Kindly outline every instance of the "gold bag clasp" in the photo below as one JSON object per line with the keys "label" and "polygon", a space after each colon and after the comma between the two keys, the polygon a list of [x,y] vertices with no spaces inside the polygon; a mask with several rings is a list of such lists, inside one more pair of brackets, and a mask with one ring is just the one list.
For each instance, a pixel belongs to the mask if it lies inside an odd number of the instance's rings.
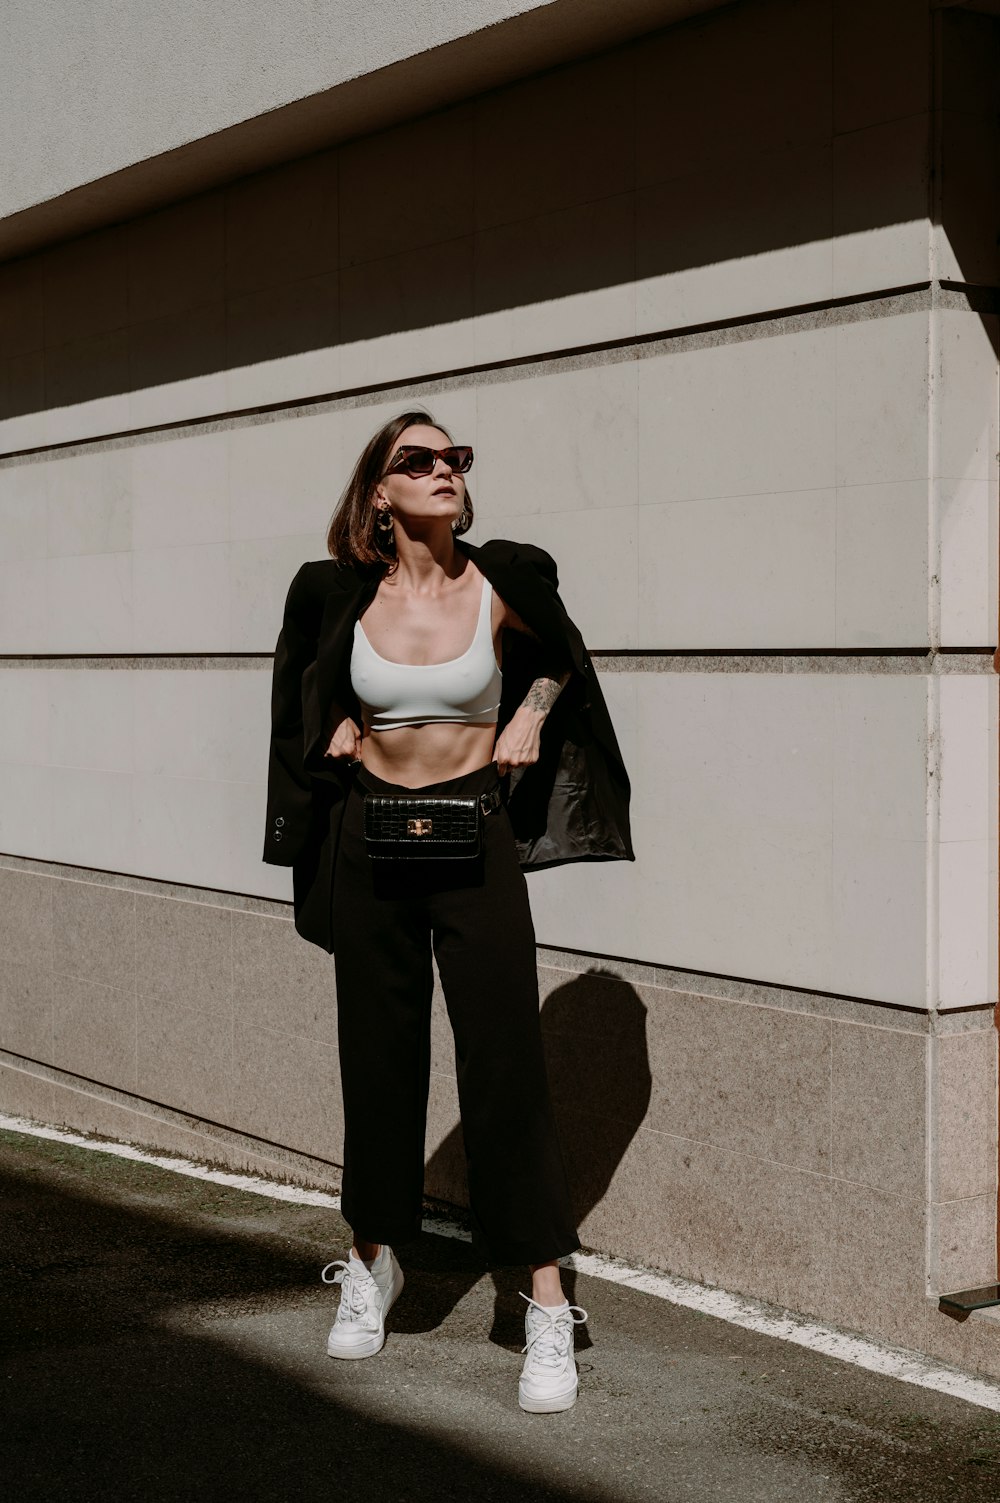
{"label": "gold bag clasp", "polygon": [[411,818],[407,820],[407,834],[421,836],[419,835],[431,834],[433,821],[429,818]]}

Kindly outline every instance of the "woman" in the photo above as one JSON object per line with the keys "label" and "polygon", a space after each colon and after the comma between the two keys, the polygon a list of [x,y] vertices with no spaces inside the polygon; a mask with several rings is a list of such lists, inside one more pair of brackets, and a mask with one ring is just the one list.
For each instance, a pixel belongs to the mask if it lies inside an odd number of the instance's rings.
{"label": "woman", "polygon": [[[580,1247],[549,1097],[540,1030],[534,933],[523,871],[573,860],[633,858],[628,826],[628,779],[586,649],[558,597],[555,563],[543,550],[498,539],[478,549],[458,541],[474,515],[465,479],[473,455],[423,412],[405,412],[383,425],[366,446],[338,505],[326,542],[335,562],[303,564],[290,589],[275,655],[266,861],[293,866],[296,928],[334,955],[345,1129],[342,1211],[354,1234],[348,1258],[329,1265],[343,1289],[327,1352],[346,1359],[373,1355],[384,1345],[386,1317],[404,1282],[394,1248],[420,1232],[434,951],[453,1033],[474,1242],[495,1263],[528,1263],[531,1275],[518,1403],[535,1413],[565,1409],[577,1399],[572,1327],[587,1317],[563,1295],[557,1261]],[[374,819],[377,799],[427,799],[440,829],[446,800],[463,800],[475,823],[478,854],[448,858],[414,846],[434,821],[414,819],[394,857],[380,856]]]}

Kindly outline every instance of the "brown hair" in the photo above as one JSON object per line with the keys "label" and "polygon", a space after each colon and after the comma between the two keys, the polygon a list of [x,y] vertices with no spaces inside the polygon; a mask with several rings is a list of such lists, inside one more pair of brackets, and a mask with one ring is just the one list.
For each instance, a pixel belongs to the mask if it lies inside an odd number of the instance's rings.
{"label": "brown hair", "polygon": [[[400,435],[406,428],[418,424],[437,428],[453,442],[452,435],[425,410],[405,411],[386,422],[372,437],[364,448],[342,493],[329,526],[326,540],[329,554],[340,562],[354,562],[370,565],[381,563],[389,565],[388,573],[399,565],[391,533],[387,538],[375,528],[374,494],[377,486],[384,476]],[[458,524],[453,529],[456,536],[468,530],[473,520],[472,500],[466,486],[464,509]]]}

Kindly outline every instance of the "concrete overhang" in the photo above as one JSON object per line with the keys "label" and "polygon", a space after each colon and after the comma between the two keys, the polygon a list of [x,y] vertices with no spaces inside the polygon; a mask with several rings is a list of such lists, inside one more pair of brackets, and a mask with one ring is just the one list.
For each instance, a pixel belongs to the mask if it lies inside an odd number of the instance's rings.
{"label": "concrete overhang", "polygon": [[[632,39],[742,0],[569,0],[522,0],[523,10],[495,21],[489,18],[501,5],[475,0],[464,13],[475,18],[476,28],[324,87],[144,155],[128,150],[143,134],[120,131],[100,144],[105,161],[117,151],[121,164],[31,202],[23,201],[38,186],[61,187],[73,170],[73,108],[64,110],[64,150],[40,158],[40,171],[23,174],[22,203],[0,204],[0,260],[7,260],[53,243],[154,209],[260,169],[367,134],[564,63],[570,63]],[[388,49],[399,42],[396,25],[400,13],[386,0],[369,0],[365,24],[371,30],[382,10]],[[253,105],[252,90],[228,78],[228,98]],[[344,66],[344,51],[331,48],[331,69]],[[182,132],[187,121],[180,109],[170,126]],[[57,109],[39,90],[38,108]],[[368,45],[368,56],[377,55],[377,46]],[[250,24],[256,12],[246,8]]]}

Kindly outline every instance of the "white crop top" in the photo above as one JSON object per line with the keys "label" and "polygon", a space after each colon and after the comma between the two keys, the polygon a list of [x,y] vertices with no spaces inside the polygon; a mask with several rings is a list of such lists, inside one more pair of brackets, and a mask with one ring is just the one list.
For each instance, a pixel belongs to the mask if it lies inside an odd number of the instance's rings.
{"label": "white crop top", "polygon": [[491,621],[492,584],[483,575],[479,613],[473,642],[462,656],[442,663],[411,665],[388,660],[377,654],[365,635],[359,618],[355,624],[350,666],[350,682],[362,707],[365,729],[379,730],[434,721],[497,723],[502,676],[494,654]]}

